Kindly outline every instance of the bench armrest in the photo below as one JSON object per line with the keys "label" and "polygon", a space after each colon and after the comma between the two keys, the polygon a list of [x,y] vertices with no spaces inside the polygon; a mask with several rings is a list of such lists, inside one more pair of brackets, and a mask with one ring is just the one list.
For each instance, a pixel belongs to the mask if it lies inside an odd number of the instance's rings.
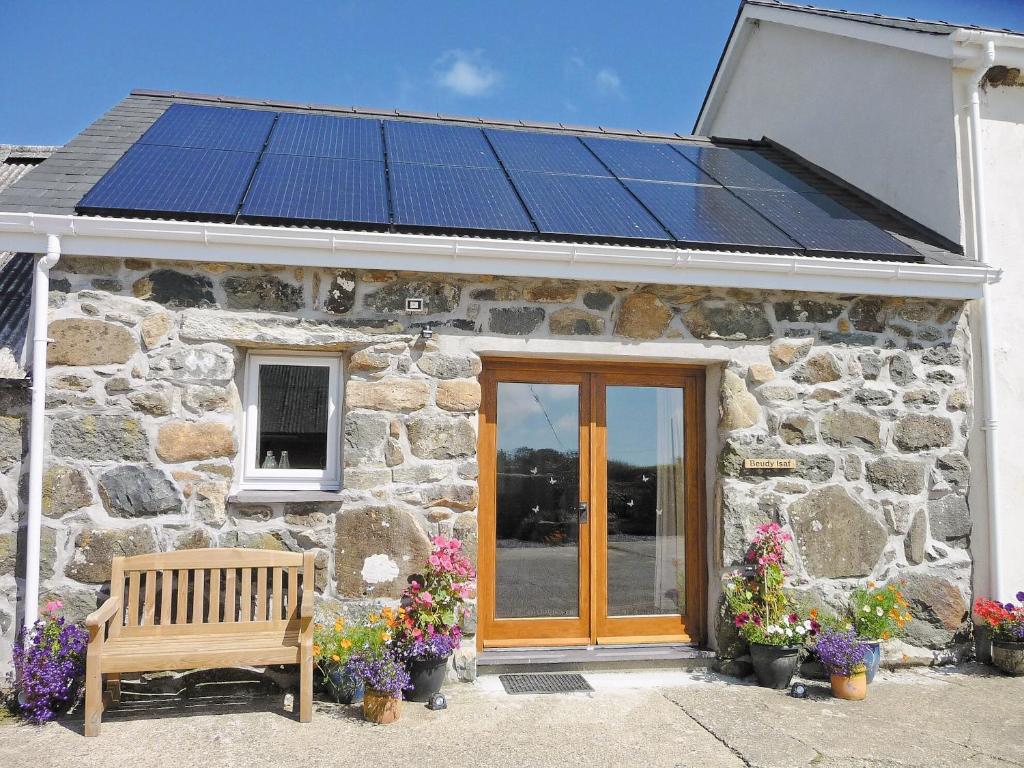
{"label": "bench armrest", "polygon": [[97,610],[87,616],[85,623],[87,627],[101,627],[107,623],[120,610],[122,602],[121,598],[113,596],[105,601]]}
{"label": "bench armrest", "polygon": [[303,590],[303,593],[300,606],[300,618],[305,619],[313,618],[314,613],[314,590],[311,588]]}

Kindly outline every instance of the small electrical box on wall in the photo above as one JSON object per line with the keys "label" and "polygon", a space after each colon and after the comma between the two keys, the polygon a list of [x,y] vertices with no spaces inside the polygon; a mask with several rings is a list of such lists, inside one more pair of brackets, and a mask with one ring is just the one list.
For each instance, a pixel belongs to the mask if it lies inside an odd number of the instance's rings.
{"label": "small electrical box on wall", "polygon": [[425,313],[425,301],[421,298],[405,298],[405,309],[406,313],[417,314]]}

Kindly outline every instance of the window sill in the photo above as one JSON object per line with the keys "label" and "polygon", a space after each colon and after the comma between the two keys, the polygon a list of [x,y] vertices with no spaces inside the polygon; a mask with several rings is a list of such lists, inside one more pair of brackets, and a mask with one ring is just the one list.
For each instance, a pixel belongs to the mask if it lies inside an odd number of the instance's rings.
{"label": "window sill", "polygon": [[279,489],[277,490],[239,490],[229,495],[227,499],[228,503],[269,503],[316,502],[320,501],[327,502],[336,502],[340,503],[342,499],[340,490],[336,491],[296,490]]}

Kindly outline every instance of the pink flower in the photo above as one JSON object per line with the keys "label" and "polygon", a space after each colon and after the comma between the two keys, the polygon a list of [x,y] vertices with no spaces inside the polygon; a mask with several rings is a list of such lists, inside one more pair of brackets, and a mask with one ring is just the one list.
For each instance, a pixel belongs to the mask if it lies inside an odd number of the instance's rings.
{"label": "pink flower", "polygon": [[46,603],[44,607],[44,612],[52,615],[56,615],[62,607],[61,601],[57,600],[53,600]]}
{"label": "pink flower", "polygon": [[433,604],[433,598],[430,592],[424,590],[419,596],[421,602],[425,605],[429,606]]}

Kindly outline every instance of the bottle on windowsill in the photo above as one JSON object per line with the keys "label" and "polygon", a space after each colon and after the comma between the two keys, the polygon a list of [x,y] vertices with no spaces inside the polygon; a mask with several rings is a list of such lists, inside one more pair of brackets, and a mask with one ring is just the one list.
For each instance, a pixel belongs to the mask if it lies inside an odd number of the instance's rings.
{"label": "bottle on windowsill", "polygon": [[261,466],[262,469],[278,469],[278,464],[274,456],[273,451],[267,450],[265,458]]}

